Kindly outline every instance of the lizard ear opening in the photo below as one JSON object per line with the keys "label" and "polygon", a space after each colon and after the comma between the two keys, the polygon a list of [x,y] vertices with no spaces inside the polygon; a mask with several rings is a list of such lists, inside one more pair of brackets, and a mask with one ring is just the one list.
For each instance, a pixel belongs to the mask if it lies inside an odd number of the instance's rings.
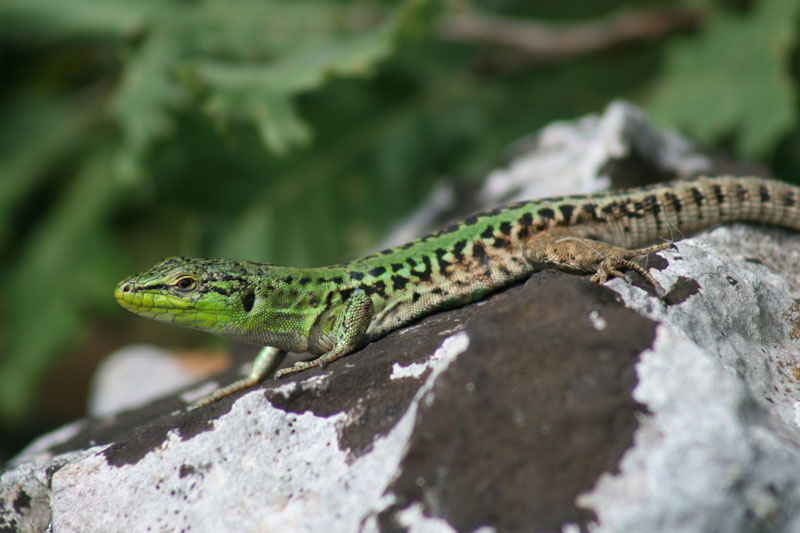
{"label": "lizard ear opening", "polygon": [[255,299],[255,295],[252,289],[250,289],[243,295],[242,299],[242,303],[244,311],[249,313],[253,309]]}

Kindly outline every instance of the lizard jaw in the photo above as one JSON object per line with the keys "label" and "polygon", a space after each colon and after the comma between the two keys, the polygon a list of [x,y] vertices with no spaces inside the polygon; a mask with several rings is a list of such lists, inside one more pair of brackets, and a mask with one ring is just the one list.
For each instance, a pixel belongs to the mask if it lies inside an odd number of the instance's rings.
{"label": "lizard jaw", "polygon": [[115,287],[114,296],[120,306],[137,315],[162,322],[169,323],[225,335],[233,319],[231,315],[210,307],[201,309],[197,302],[177,296],[145,288],[138,288],[128,280],[124,280]]}

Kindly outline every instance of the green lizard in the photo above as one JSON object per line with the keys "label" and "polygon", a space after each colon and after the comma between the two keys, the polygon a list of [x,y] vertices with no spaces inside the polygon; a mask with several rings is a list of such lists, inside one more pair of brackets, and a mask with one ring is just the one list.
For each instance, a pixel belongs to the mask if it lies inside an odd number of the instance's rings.
{"label": "green lizard", "polygon": [[264,346],[247,377],[217,391],[197,405],[204,405],[253,385],[280,365],[287,351],[314,353],[317,357],[277,372],[277,378],[332,362],[406,324],[432,312],[472,302],[529,276],[532,272],[549,268],[575,273],[590,273],[599,284],[611,277],[621,277],[623,269],[635,270],[657,289],[658,285],[649,273],[630,258],[665,249],[685,235],[731,221],[748,221],[800,229],[800,188],[779,181],[750,177],[700,177],[617,192],[543,199],[507,205],[483,212],[412,242],[347,263],[319,268],[294,268],[253,262],[211,259],[166,258],[148,271],[124,279],[115,289],[115,297],[123,307],[141,316],[205,331]]}

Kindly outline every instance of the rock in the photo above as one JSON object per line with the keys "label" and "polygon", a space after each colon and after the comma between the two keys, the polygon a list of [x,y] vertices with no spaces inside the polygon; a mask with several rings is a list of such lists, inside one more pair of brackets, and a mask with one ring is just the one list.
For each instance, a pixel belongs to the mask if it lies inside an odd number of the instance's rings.
{"label": "rock", "polygon": [[[800,410],[800,311],[797,272],[800,236],[782,230],[733,225],[679,242],[675,248],[641,259],[668,293],[661,301],[637,274],[599,286],[582,277],[547,271],[474,305],[432,315],[326,367],[262,385],[193,412],[185,408],[207,385],[102,418],[87,418],[35,442],[0,474],[0,530],[193,531],[366,531],[389,530],[440,531],[800,531],[800,465],[798,417]],[[592,139],[591,165],[576,157],[578,144],[563,150],[564,162],[584,165],[576,174],[623,168],[626,178],[658,168],[666,175],[706,164],[673,135],[654,132],[636,109],[615,103],[601,119],[586,119],[557,125],[565,139]],[[530,161],[546,156],[548,169],[556,168],[558,144],[544,145],[544,132],[523,157]],[[219,378],[225,384],[239,376],[238,368]]]}
{"label": "rock", "polygon": [[771,270],[766,264],[788,266],[784,260],[772,261],[790,249],[800,250],[800,237],[783,230],[732,225],[676,244],[676,248],[662,253],[668,265],[652,274],[669,291],[663,303],[642,295],[642,291],[616,279],[608,285],[622,296],[627,306],[659,322],[653,347],[643,353],[637,368],[638,381],[633,397],[649,409],[636,434],[636,444],[625,454],[619,475],[603,475],[594,490],[582,495],[577,501],[597,512],[601,531],[800,531],[800,456],[797,451],[800,398],[800,345],[797,340],[798,306],[791,294],[796,294],[796,269]]}
{"label": "rock", "polygon": [[[207,377],[208,373],[200,371],[196,365],[187,364],[173,354],[165,350],[145,345],[131,345],[118,350],[107,357],[97,370],[91,384],[89,398],[89,415],[96,417],[106,417],[120,411],[136,407],[154,399],[187,387],[201,378]],[[208,355],[207,360],[213,359]]]}
{"label": "rock", "polygon": [[[150,407],[150,411],[120,415],[103,428],[97,421],[52,451],[84,449],[61,456],[51,477],[50,506],[70,512],[53,512],[54,530],[84,530],[87,514],[75,509],[91,509],[91,527],[104,531],[129,531],[153,527],[215,531],[331,528],[340,532],[393,523],[416,502],[425,502],[419,524],[428,521],[424,514],[443,517],[456,528],[474,530],[497,512],[497,527],[511,528],[540,523],[539,529],[557,527],[565,517],[576,522],[591,516],[573,505],[578,494],[591,488],[598,475],[613,468],[632,441],[638,407],[631,397],[637,354],[651,344],[655,324],[616,303],[612,291],[580,279],[545,272],[524,285],[495,296],[484,304],[437,315],[373,344],[338,365],[263,388],[191,413],[165,411],[173,399]],[[541,506],[523,506],[529,495],[551,493]],[[600,332],[588,317],[594,310],[610,324]],[[631,324],[638,324],[635,343],[619,334]],[[532,457],[553,457],[554,461],[533,461]],[[85,440],[100,435],[93,447]]]}

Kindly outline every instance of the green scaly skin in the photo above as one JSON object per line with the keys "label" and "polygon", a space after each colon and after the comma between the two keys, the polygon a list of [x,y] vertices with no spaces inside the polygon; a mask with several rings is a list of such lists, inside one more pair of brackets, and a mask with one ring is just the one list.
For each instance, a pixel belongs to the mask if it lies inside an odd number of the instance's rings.
{"label": "green scaly skin", "polygon": [[264,346],[247,378],[219,390],[198,405],[205,404],[255,384],[279,365],[285,353],[309,351],[319,357],[277,372],[279,377],[331,362],[408,323],[433,312],[469,303],[528,277],[533,272],[551,267],[573,273],[590,273],[597,283],[622,274],[623,268],[636,270],[658,288],[654,279],[630,258],[664,249],[686,235],[727,222],[748,221],[800,229],[799,188],[778,181],[751,177],[703,177],[618,192],[544,199],[508,205],[480,213],[420,239],[348,263],[320,268],[295,268],[243,261],[173,257],[163,260],[148,271],[127,278],[117,285],[114,296],[123,307],[142,316],[209,332]]}

